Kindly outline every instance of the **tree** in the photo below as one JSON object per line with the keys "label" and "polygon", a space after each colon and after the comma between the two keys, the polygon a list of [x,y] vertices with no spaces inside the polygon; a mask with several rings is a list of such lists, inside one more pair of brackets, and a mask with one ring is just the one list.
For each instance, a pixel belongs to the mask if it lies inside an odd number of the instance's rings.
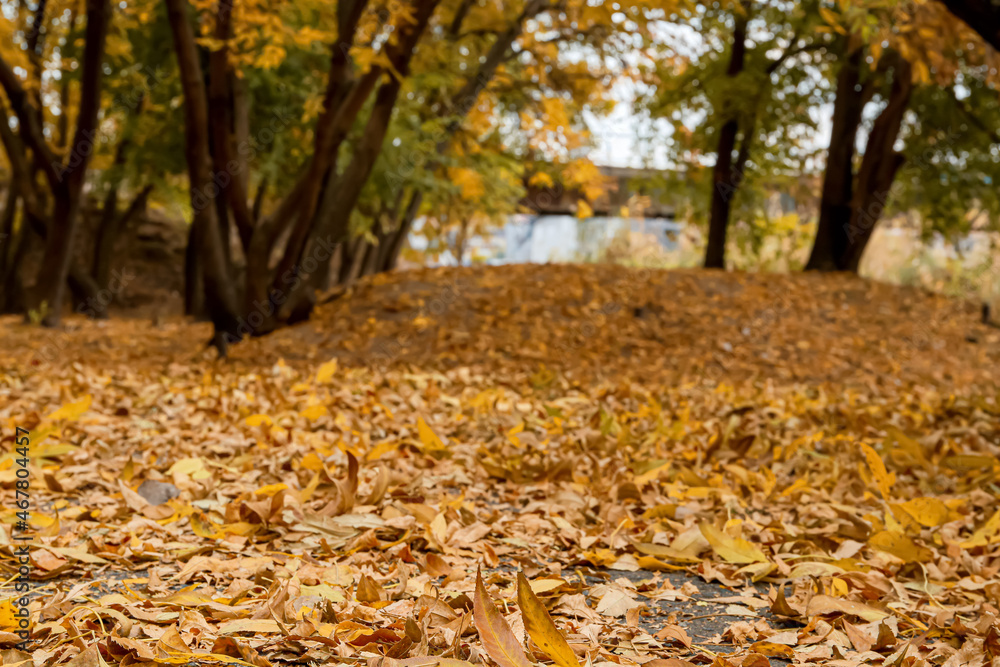
{"label": "tree", "polygon": [[[826,17],[843,34],[841,63],[838,73],[830,144],[825,172],[816,239],[806,269],[811,270],[857,272],[865,250],[883,210],[890,205],[895,178],[905,161],[905,149],[897,150],[897,143],[906,136],[907,113],[913,91],[919,86],[946,86],[954,82],[961,61],[983,63],[986,49],[967,49],[974,36],[944,13],[940,5],[894,7],[888,12],[881,8],[871,9],[862,4],[848,7],[840,19],[830,13]],[[856,153],[859,134],[864,125],[865,109],[870,103],[880,108],[867,130],[862,156],[858,161]]]}
{"label": "tree", "polygon": [[[23,70],[35,72],[35,88],[29,89],[6,55],[0,55],[0,81],[18,125],[18,137],[5,128],[1,134],[25,215],[33,230],[45,239],[45,250],[32,301],[35,309],[44,313],[43,322],[50,326],[59,325],[67,281],[71,276],[72,253],[77,232],[87,167],[95,146],[109,8],[107,0],[87,0],[86,8],[84,44],[75,130],[64,159],[52,145],[44,130],[45,121],[40,94],[42,25],[46,3],[39,3],[33,19],[33,29],[27,34],[25,45],[31,65]],[[52,211],[48,213],[35,186],[35,175],[40,172],[48,189],[44,199],[52,202]],[[74,281],[88,283],[84,273],[73,270]],[[19,267],[15,266],[9,276],[18,274]]]}
{"label": "tree", "polygon": [[[703,202],[692,202],[696,218],[705,215],[709,222],[704,267],[724,268],[726,239],[734,208],[748,218],[761,204],[758,197],[764,187],[772,187],[799,174],[810,152],[808,145],[818,129],[809,109],[825,102],[827,95],[820,75],[827,66],[830,36],[814,30],[820,21],[816,3],[800,2],[790,6],[767,2],[742,2],[713,7],[699,5],[674,17],[678,24],[698,30],[697,45],[667,42],[658,70],[658,84],[649,108],[654,117],[667,119],[673,133],[667,144],[668,159],[685,167],[684,179],[698,181],[710,189]],[[708,156],[715,155],[707,183],[701,174]],[[686,182],[676,194],[686,199]],[[749,176],[751,189],[744,187]]]}
{"label": "tree", "polygon": [[[243,22],[235,26],[237,15],[232,2],[220,1],[211,16],[207,82],[204,77],[185,0],[171,0],[168,7],[184,89],[186,113],[186,142],[192,208],[195,212],[189,253],[203,269],[206,304],[215,325],[214,343],[224,354],[225,342],[239,340],[243,335],[264,333],[276,327],[279,308],[299,286],[307,242],[317,236],[317,212],[323,192],[334,198],[333,215],[339,220],[350,212],[378,154],[401,86],[418,41],[438,4],[437,0],[417,0],[413,6],[396,7],[394,31],[385,34],[389,9],[369,6],[367,0],[337,4],[337,32],[331,48],[325,90],[314,128],[312,150],[292,187],[269,216],[255,220],[246,185],[248,162],[240,151],[244,146],[232,132],[245,112],[236,102],[247,92],[235,84],[241,73],[236,67],[251,49],[234,53],[232,44],[241,44],[236,27],[245,35],[264,22],[272,25],[272,16],[253,5],[238,15]],[[365,105],[370,106],[366,128],[340,181],[334,184],[340,148]],[[239,294],[235,289],[226,233],[231,216],[246,262],[246,280]],[[281,235],[288,235],[278,263],[272,268],[271,258],[275,243]],[[351,50],[357,47],[366,52],[366,66],[357,67]]]}
{"label": "tree", "polygon": [[[857,272],[861,257],[889,195],[889,190],[904,157],[894,149],[912,89],[910,63],[896,53],[881,60],[882,70],[868,73],[863,67],[864,47],[848,43],[838,75],[830,144],[824,178],[817,234],[806,270],[833,270]],[[884,72],[889,81],[884,106],[869,132],[860,166],[855,173],[855,147],[864,109],[874,94],[876,84]]]}

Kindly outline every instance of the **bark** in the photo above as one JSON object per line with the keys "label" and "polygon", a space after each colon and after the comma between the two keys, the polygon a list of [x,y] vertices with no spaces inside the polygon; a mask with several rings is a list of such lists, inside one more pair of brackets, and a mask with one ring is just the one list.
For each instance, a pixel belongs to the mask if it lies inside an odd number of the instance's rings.
{"label": "bark", "polygon": [[[290,271],[303,276],[297,288],[293,291],[290,301],[297,305],[303,298],[294,292],[300,290],[315,291],[319,284],[314,271],[303,271],[304,259],[315,256],[320,246],[340,243],[346,238],[351,214],[381,150],[400,89],[406,75],[416,46],[440,0],[421,0],[416,8],[413,23],[404,27],[395,48],[387,54],[394,74],[378,88],[368,121],[350,162],[336,181],[335,186],[329,182],[318,216],[314,219],[310,211],[310,225],[295,228],[279,267],[271,292],[279,290],[277,279]],[[314,296],[309,296],[308,301],[315,301]],[[297,234],[305,228],[305,235]],[[327,177],[333,179],[332,171]]]}
{"label": "bark", "polygon": [[237,298],[226,262],[221,231],[214,206],[201,203],[198,194],[208,192],[211,181],[211,162],[209,143],[208,101],[192,27],[187,15],[188,3],[184,0],[166,0],[168,16],[185,100],[185,153],[188,169],[196,239],[201,234],[201,251],[195,260],[202,265],[205,301],[214,326],[212,342],[221,356],[225,356],[228,344],[240,340],[243,336],[237,311]]}
{"label": "bark", "polygon": [[31,29],[27,36],[26,44],[28,52],[35,55],[40,55],[43,45],[41,39],[41,27],[43,23],[47,4],[47,0],[39,0],[34,13]]}
{"label": "bark", "polygon": [[201,238],[198,227],[192,223],[189,228],[187,242],[185,247],[184,270],[184,300],[185,314],[193,317],[200,322],[208,319],[204,295],[204,276],[201,263],[199,259],[203,252]]}
{"label": "bark", "polygon": [[838,74],[832,121],[831,135],[823,181],[818,227],[815,241],[805,270],[838,271],[838,258],[844,254],[846,234],[840,233],[850,225],[853,190],[853,163],[857,134],[862,118],[862,113],[867,99],[856,90],[860,80],[863,49],[858,48],[848,53]]}
{"label": "bark", "polygon": [[13,241],[10,260],[7,267],[2,285],[3,291],[3,313],[24,313],[27,309],[27,297],[24,282],[23,262],[30,250],[33,237],[26,228],[22,230]]}
{"label": "bark", "polygon": [[92,273],[95,281],[101,290],[109,287],[111,271],[111,261],[116,243],[122,232],[145,206],[152,189],[152,185],[147,185],[135,196],[123,212],[119,214],[117,210],[118,196],[118,187],[112,188],[105,198],[101,221],[97,235]]}
{"label": "bark", "polygon": [[[716,151],[717,158],[713,171],[713,180],[708,239],[704,263],[705,268],[724,268],[726,238],[732,199],[738,185],[735,180],[740,177],[740,172],[733,169],[733,154],[739,127],[739,119],[735,117],[728,119],[721,127]],[[736,14],[732,50],[727,70],[727,77],[734,78],[743,72],[745,59],[747,27],[749,18],[748,4],[744,2],[741,6],[743,11]]]}
{"label": "bark", "polygon": [[259,184],[256,192],[252,209],[253,220],[255,224],[260,220],[265,195],[267,191],[268,182],[265,177]]}
{"label": "bark", "polygon": [[15,234],[14,224],[19,200],[19,196],[12,178],[6,189],[4,206],[0,219],[0,264],[0,289],[4,289],[0,296],[0,312],[7,312],[7,305],[13,285],[10,280],[11,274],[15,266],[15,259],[21,240],[22,234]]}
{"label": "bark", "polygon": [[[60,150],[64,150],[69,139],[69,112],[70,90],[70,81],[69,77],[64,76],[61,81],[60,90],[60,114],[57,120],[57,138],[56,145]],[[70,15],[70,23],[68,32],[71,36],[74,33],[78,16],[77,9],[74,5]],[[71,48],[72,38],[63,46],[64,52],[62,55],[64,58],[70,55],[68,51]]]}
{"label": "bark", "polygon": [[897,56],[894,63],[892,87],[887,104],[876,120],[867,141],[864,155],[858,174],[858,182],[852,204],[852,217],[847,233],[846,246],[840,265],[843,270],[857,273],[863,253],[886,203],[896,174],[904,161],[902,155],[894,150],[895,145],[912,90],[911,67],[903,58]]}
{"label": "bark", "polygon": [[349,284],[355,281],[360,277],[363,265],[371,245],[364,237],[357,237],[352,244],[352,249],[350,254],[351,262],[346,266],[347,272],[342,276],[341,284]]}
{"label": "bark", "polygon": [[41,222],[44,218],[33,180],[31,166],[28,161],[27,152],[21,138],[11,130],[9,124],[6,120],[8,116],[7,110],[0,97],[0,117],[6,121],[0,123],[0,141],[3,145],[8,157],[12,171],[11,188],[18,193],[21,199],[25,217],[30,216]]}
{"label": "bark", "polygon": [[[70,147],[69,162],[57,171],[52,161],[45,172],[55,199],[55,204],[39,276],[36,282],[36,303],[48,303],[44,324],[55,327],[60,323],[67,279],[69,275],[75,238],[77,233],[83,183],[96,135],[104,50],[107,30],[108,8],[107,0],[88,0],[86,10],[87,21],[81,80],[81,94],[76,127]],[[47,150],[41,156],[32,144],[37,162],[52,152]],[[44,136],[32,138],[31,142],[44,144]],[[5,81],[4,86],[10,98],[10,88]],[[35,130],[26,127],[25,131],[31,135]],[[19,106],[11,99],[12,106]],[[0,72],[0,79],[6,78]]]}
{"label": "bark", "polygon": [[867,140],[861,165],[856,176],[853,169],[854,147],[863,109],[870,97],[870,86],[859,95],[856,90],[862,53],[859,49],[849,60],[838,77],[837,97],[834,108],[833,129],[822,198],[819,227],[806,270],[857,272],[865,249],[888,199],[893,181],[904,158],[892,148],[899,132],[912,90],[911,67],[907,61],[895,53],[885,54],[881,64],[892,68],[892,84],[887,104],[875,121]]}
{"label": "bark", "polygon": [[454,247],[457,265],[462,266],[468,235],[468,227],[469,223],[468,219],[463,219],[456,235],[455,248]]}
{"label": "bark", "polygon": [[410,230],[422,203],[422,192],[416,189],[412,195],[398,227],[393,233],[386,244],[385,252],[380,259],[380,271],[385,272],[391,271],[396,268],[399,256],[405,244]]}
{"label": "bark", "polygon": [[458,37],[462,25],[469,11],[476,0],[462,0],[456,11],[448,31],[449,35],[453,38]]}
{"label": "bark", "polygon": [[254,223],[246,189],[245,166],[238,159],[233,137],[236,126],[232,82],[233,76],[228,64],[228,48],[226,44],[231,35],[233,0],[220,0],[217,7],[214,37],[225,45],[209,53],[209,70],[208,93],[210,148],[214,170],[218,176],[218,185],[222,191],[216,198],[216,211],[225,245],[224,249],[228,262],[230,258],[229,245],[229,209],[243,248],[249,248]]}
{"label": "bark", "polygon": [[[381,66],[374,66],[359,79],[351,80],[351,62],[348,56],[361,15],[368,0],[352,0],[337,4],[338,38],[332,49],[331,60],[322,113],[317,121],[313,154],[304,172],[287,196],[281,201],[272,215],[258,223],[247,251],[246,302],[249,309],[265,303],[265,311],[274,312],[279,304],[291,296],[285,292],[290,280],[294,281],[293,263],[303,250],[318,201],[343,140],[383,72]],[[273,274],[270,268],[271,251],[277,239],[291,227],[291,232],[281,261]],[[258,333],[266,333],[276,326],[275,318],[270,315],[258,329]]]}

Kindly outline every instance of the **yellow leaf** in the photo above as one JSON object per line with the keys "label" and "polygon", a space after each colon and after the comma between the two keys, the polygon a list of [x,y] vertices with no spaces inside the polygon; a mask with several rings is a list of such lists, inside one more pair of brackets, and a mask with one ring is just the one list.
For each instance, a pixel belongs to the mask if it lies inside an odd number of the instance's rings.
{"label": "yellow leaf", "polygon": [[241,632],[262,633],[278,633],[282,630],[276,620],[256,619],[236,619],[223,624],[218,631],[220,635],[227,635],[236,634]]}
{"label": "yellow leaf", "polygon": [[536,595],[542,593],[548,592],[557,589],[566,584],[566,581],[562,579],[552,578],[541,578],[529,582],[532,590]]}
{"label": "yellow leaf", "polygon": [[11,598],[0,600],[0,629],[9,632],[15,632],[19,629],[18,624],[18,619],[16,615],[17,609],[14,604],[17,598]]}
{"label": "yellow leaf", "polygon": [[374,461],[379,459],[383,456],[398,449],[399,442],[387,440],[377,444],[367,453],[365,457],[367,461]]}
{"label": "yellow leaf", "polygon": [[306,408],[300,412],[300,416],[304,417],[311,421],[313,421],[327,414],[327,408],[323,405],[317,403]]}
{"label": "yellow leaf", "polygon": [[273,420],[268,415],[262,414],[256,414],[246,418],[246,422],[247,426],[256,427],[263,424],[268,425],[273,425]]}
{"label": "yellow leaf", "polygon": [[758,548],[742,538],[732,538],[710,524],[702,522],[699,527],[702,534],[709,543],[716,554],[724,560],[731,563],[741,563],[766,562],[767,558]]}
{"label": "yellow leaf", "polygon": [[215,539],[219,537],[219,533],[214,524],[207,520],[204,514],[200,512],[196,512],[189,517],[192,530],[197,536],[209,539]]}
{"label": "yellow leaf", "polygon": [[944,502],[936,498],[921,497],[910,500],[900,504],[903,510],[922,526],[930,528],[939,526],[951,520],[951,512]]}
{"label": "yellow leaf", "polygon": [[463,198],[468,201],[475,201],[481,198],[486,193],[482,178],[478,173],[471,169],[461,168],[449,168],[448,173],[450,180],[459,187]]}
{"label": "yellow leaf", "polygon": [[687,567],[680,565],[673,565],[660,560],[652,556],[639,556],[636,560],[640,568],[644,570],[659,571],[686,571]]}
{"label": "yellow leaf", "polygon": [[521,611],[526,631],[534,642],[547,655],[560,667],[580,667],[580,663],[564,637],[557,629],[546,609],[536,596],[524,574],[519,571],[518,576],[517,591],[518,605]]}
{"label": "yellow leaf", "polygon": [[648,557],[663,558],[673,561],[689,563],[698,563],[697,553],[692,553],[693,550],[686,551],[669,546],[659,544],[632,542],[633,547],[640,553]]}
{"label": "yellow leaf", "polygon": [[552,178],[547,172],[536,172],[529,178],[528,185],[534,187],[540,186],[543,187],[551,187],[554,183]]}
{"label": "yellow leaf", "polygon": [[618,557],[614,550],[603,548],[595,550],[582,552],[582,559],[600,567],[607,567],[616,562]]}
{"label": "yellow leaf", "polygon": [[167,474],[172,475],[177,473],[190,475],[204,468],[204,463],[201,458],[193,457],[191,458],[184,458],[177,461],[168,469]]}
{"label": "yellow leaf", "polygon": [[864,443],[860,443],[861,447],[878,488],[884,500],[889,500],[891,487],[895,483],[896,478],[894,473],[888,473],[882,459],[872,447]]}
{"label": "yellow leaf", "polygon": [[961,548],[968,549],[980,546],[985,546],[996,541],[997,532],[1000,532],[1000,511],[998,511],[978,529],[973,534],[970,539],[960,543]]}
{"label": "yellow leaf", "polygon": [[635,477],[634,482],[637,487],[641,488],[646,484],[651,482],[659,477],[661,473],[665,473],[669,470],[671,463],[667,461]]}
{"label": "yellow leaf", "polygon": [[271,497],[275,495],[279,492],[289,488],[287,484],[281,483],[276,483],[274,484],[266,485],[256,490],[255,495],[259,497]]}
{"label": "yellow leaf", "polygon": [[434,432],[422,417],[419,417],[417,425],[419,438],[423,446],[425,452],[433,455],[439,453],[447,452],[448,448],[444,444],[442,440]]}
{"label": "yellow leaf", "polygon": [[847,600],[826,595],[817,595],[808,599],[805,606],[805,615],[809,616],[830,614],[836,612],[857,616],[869,622],[876,622],[888,617],[889,613],[863,603]]}
{"label": "yellow leaf", "polygon": [[337,359],[333,359],[321,365],[317,371],[315,381],[319,384],[325,384],[331,379],[332,379],[338,368],[338,363]]}
{"label": "yellow leaf", "polygon": [[480,572],[477,571],[477,577],[473,612],[475,625],[479,633],[486,653],[501,667],[532,667],[531,663],[526,656],[519,643],[503,616],[493,604],[485,588]]}
{"label": "yellow leaf", "polygon": [[902,533],[886,530],[874,534],[867,543],[873,548],[890,554],[907,562],[927,562],[933,558],[933,552],[914,543],[909,537]]}
{"label": "yellow leaf", "polygon": [[837,16],[829,9],[820,5],[818,9],[821,16],[825,22],[831,26],[835,26],[839,25],[839,20]]}
{"label": "yellow leaf", "polygon": [[88,395],[76,402],[67,404],[61,407],[46,417],[46,421],[76,421],[89,409],[92,402],[92,395]]}

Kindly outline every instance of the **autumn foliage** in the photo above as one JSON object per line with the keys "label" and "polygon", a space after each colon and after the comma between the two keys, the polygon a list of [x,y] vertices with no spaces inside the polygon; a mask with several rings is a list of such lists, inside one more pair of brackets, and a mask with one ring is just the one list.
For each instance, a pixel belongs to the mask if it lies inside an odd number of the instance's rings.
{"label": "autumn foliage", "polygon": [[[1000,333],[978,322],[975,311],[944,298],[844,277],[626,271],[609,267],[523,267],[490,271],[439,270],[366,280],[338,301],[321,306],[314,321],[238,347],[227,364],[188,344],[208,331],[204,324],[88,323],[41,340],[28,325],[9,325],[0,368],[6,387],[3,419],[33,432],[32,513],[36,664],[169,664],[237,660],[258,665],[340,660],[402,666],[644,664],[760,665],[778,658],[817,664],[987,664],[991,655],[998,605],[994,555],[1000,535],[996,455],[1000,431],[994,379]],[[3,497],[12,496],[13,467],[9,453],[0,462]],[[9,649],[6,665],[30,658]],[[46,345],[64,350],[49,362]]]}

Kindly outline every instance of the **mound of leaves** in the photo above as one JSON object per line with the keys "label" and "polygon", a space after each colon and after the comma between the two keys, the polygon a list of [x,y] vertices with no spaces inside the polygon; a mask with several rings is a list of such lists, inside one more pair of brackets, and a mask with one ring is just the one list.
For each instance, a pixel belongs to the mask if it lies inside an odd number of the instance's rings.
{"label": "mound of leaves", "polygon": [[[626,301],[588,336],[573,330],[600,301],[603,267],[458,271],[477,280],[438,314],[419,292],[456,273],[424,272],[381,285],[366,283],[326,305],[318,321],[237,347],[228,364],[192,347],[205,328],[172,323],[160,328],[141,322],[79,323],[50,337],[10,322],[0,363],[0,527],[0,563],[8,581],[0,592],[3,663],[28,665],[367,664],[388,667],[578,665],[759,667],[776,660],[829,665],[987,665],[1000,658],[1000,486],[1000,403],[988,376],[996,345],[960,303],[836,277],[723,276],[698,272],[647,275],[639,305]],[[17,426],[30,430],[32,641],[28,654],[13,648],[17,455],[12,437]],[[843,293],[842,304],[782,315],[728,350],[720,344],[756,310],[768,309],[776,283],[795,304]],[[725,623],[715,637],[689,633],[691,615],[658,613],[663,601],[690,601]],[[893,339],[905,311],[932,327],[926,350]],[[732,588],[726,597],[705,599],[676,573]],[[543,299],[516,281],[532,275],[563,278]],[[395,358],[375,358],[375,340],[410,332]],[[728,376],[699,377],[705,351],[725,360]],[[690,339],[642,339],[655,321]],[[394,310],[368,297],[395,291],[413,301]],[[762,375],[761,351],[784,355],[774,375]],[[54,359],[41,352],[65,342]],[[936,326],[932,313],[955,317]],[[659,293],[674,280],[675,296]]]}

